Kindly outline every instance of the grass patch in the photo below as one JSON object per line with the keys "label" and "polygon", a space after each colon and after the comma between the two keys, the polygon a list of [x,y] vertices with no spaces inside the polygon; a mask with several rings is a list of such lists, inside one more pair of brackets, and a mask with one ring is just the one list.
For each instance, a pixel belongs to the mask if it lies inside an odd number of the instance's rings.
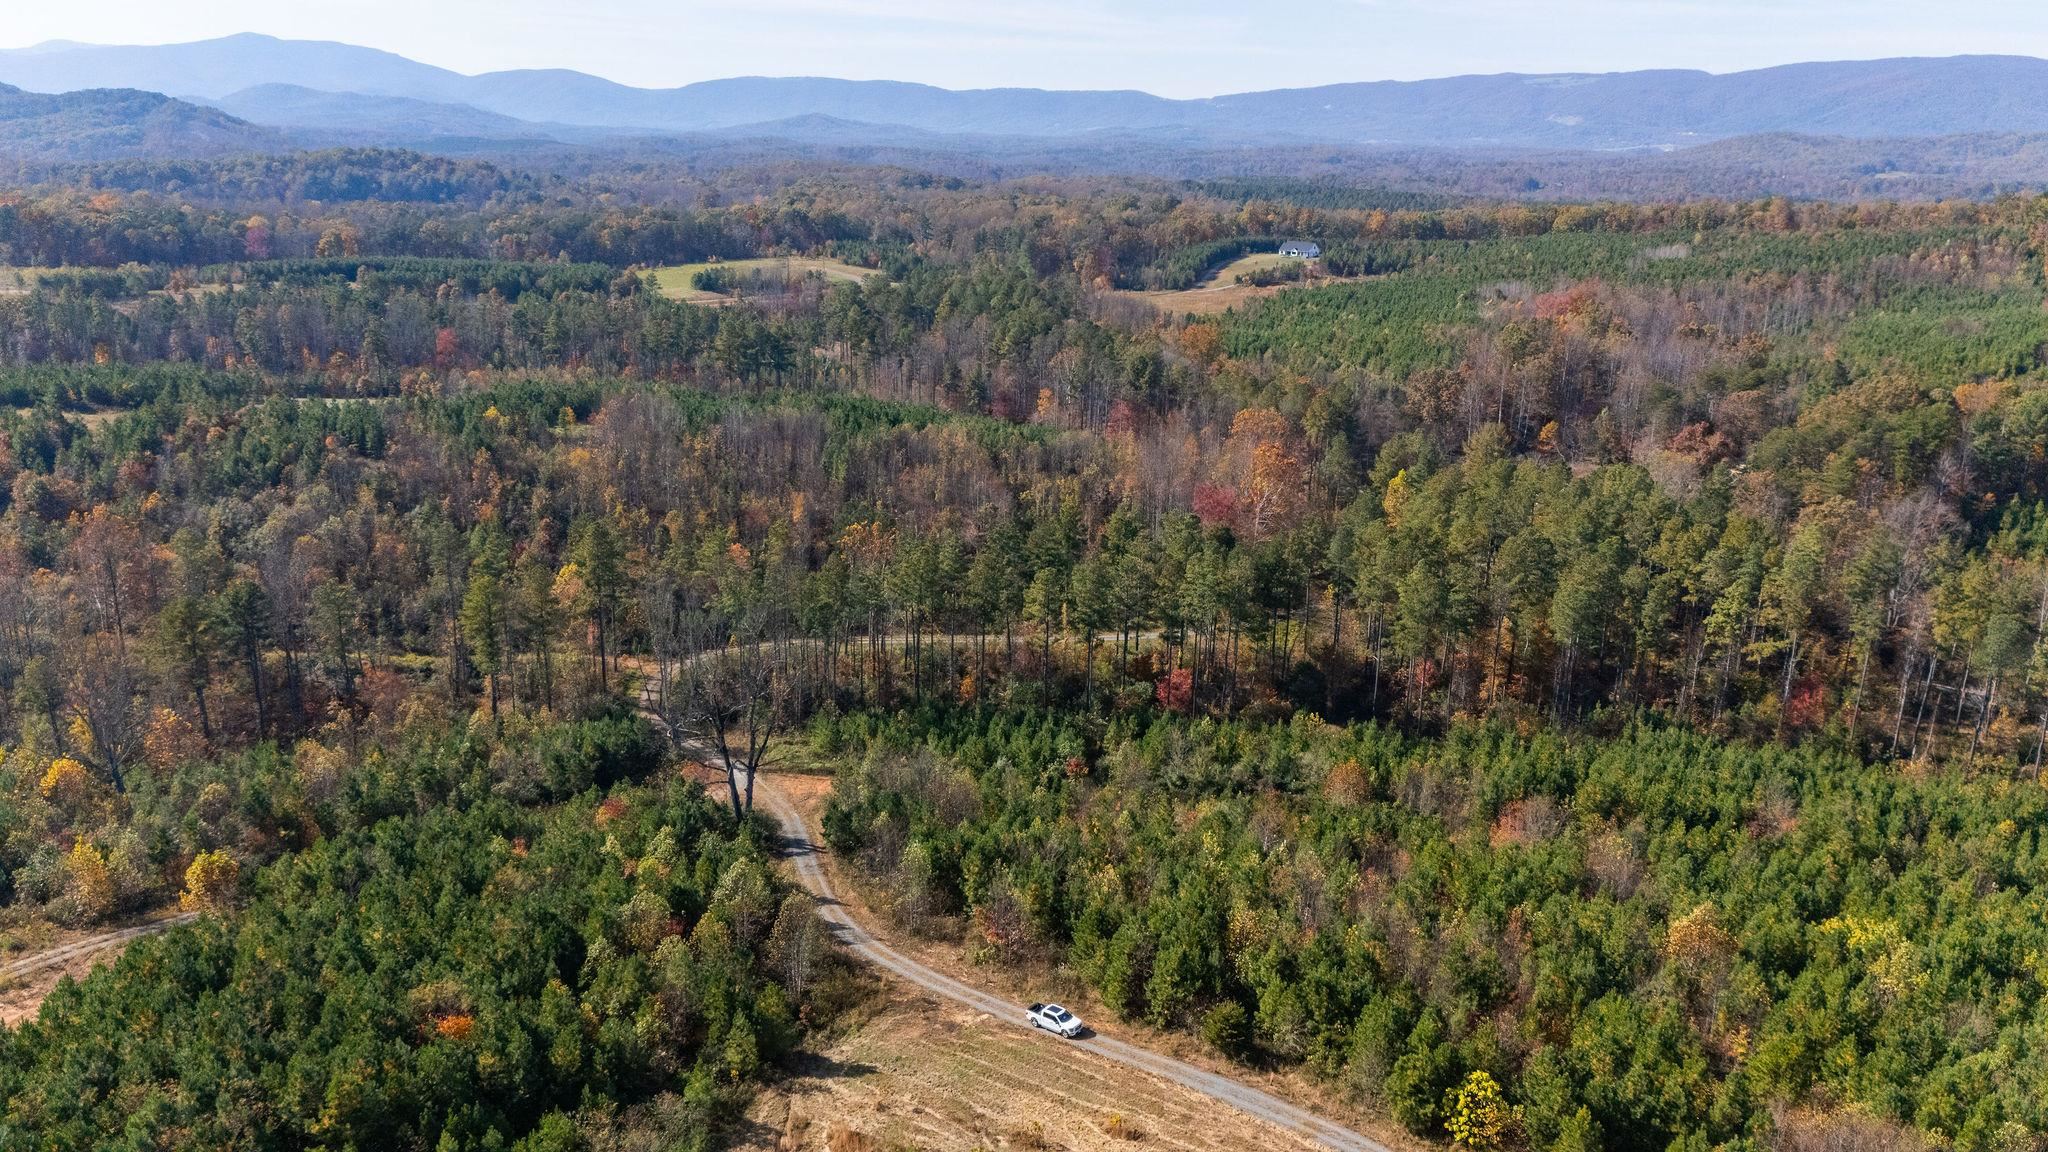
{"label": "grass patch", "polygon": [[716,269],[738,276],[779,275],[786,277],[818,274],[829,280],[858,283],[879,272],[834,259],[807,257],[768,257],[763,258],[675,265],[655,269],[652,273],[659,291],[670,298],[695,302],[714,302],[730,299],[722,294],[698,289],[693,282],[698,273]]}
{"label": "grass patch", "polygon": [[0,294],[25,294],[31,291],[42,277],[47,273],[59,270],[30,267],[0,266]]}
{"label": "grass patch", "polygon": [[1270,252],[1264,252],[1247,255],[1225,264],[1204,277],[1199,286],[1234,284],[1241,278],[1260,272],[1307,263],[1297,258],[1289,257]]}

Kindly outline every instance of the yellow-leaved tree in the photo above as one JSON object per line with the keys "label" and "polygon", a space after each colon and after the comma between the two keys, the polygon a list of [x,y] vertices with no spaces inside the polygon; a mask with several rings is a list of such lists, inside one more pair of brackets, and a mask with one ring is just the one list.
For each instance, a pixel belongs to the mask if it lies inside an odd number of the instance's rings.
{"label": "yellow-leaved tree", "polygon": [[79,837],[66,857],[66,868],[71,882],[69,894],[75,920],[81,924],[96,921],[112,912],[115,901],[115,884],[105,856],[87,838]]}
{"label": "yellow-leaved tree", "polygon": [[209,850],[197,854],[186,870],[184,891],[180,895],[180,906],[187,911],[213,913],[224,912],[232,906],[238,890],[240,869],[237,861],[225,851]]}
{"label": "yellow-leaved tree", "polygon": [[1445,1127],[1458,1147],[1478,1152],[1494,1152],[1507,1146],[1519,1122],[1519,1110],[1508,1104],[1494,1078],[1484,1071],[1474,1071],[1449,1095]]}
{"label": "yellow-leaved tree", "polygon": [[90,800],[95,783],[88,768],[80,761],[66,757],[58,757],[49,764],[40,781],[39,791],[45,799],[69,813],[75,814]]}

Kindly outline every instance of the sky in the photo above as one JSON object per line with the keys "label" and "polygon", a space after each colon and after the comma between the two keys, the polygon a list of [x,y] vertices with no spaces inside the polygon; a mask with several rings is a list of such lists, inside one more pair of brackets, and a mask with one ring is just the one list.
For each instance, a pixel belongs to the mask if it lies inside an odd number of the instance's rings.
{"label": "sky", "polygon": [[920,81],[950,87],[1138,88],[1174,98],[1376,79],[1413,79],[1478,72],[1606,71],[1674,67],[1724,72],[1798,61],[1996,52],[2048,56],[2048,5],[2038,0],[1083,0],[326,0],[302,4],[284,0],[1,0],[0,46],[24,46],[52,39],[137,44],[186,41],[246,31],[362,44],[467,73],[526,67],[568,67],[649,88],[735,75],[811,75]]}

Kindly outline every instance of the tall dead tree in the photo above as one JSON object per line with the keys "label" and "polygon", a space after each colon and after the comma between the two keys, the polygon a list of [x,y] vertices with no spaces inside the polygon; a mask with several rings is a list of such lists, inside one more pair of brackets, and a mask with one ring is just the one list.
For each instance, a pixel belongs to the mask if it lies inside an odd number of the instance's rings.
{"label": "tall dead tree", "polygon": [[722,773],[734,818],[743,820],[752,812],[755,776],[768,762],[770,736],[799,713],[807,696],[807,663],[786,638],[768,636],[745,614],[736,621],[719,612],[686,581],[663,573],[649,580],[644,600],[655,666],[643,694],[643,704],[660,720],[675,753],[701,760]]}
{"label": "tall dead tree", "polygon": [[711,766],[722,771],[735,819],[744,819],[753,810],[755,776],[768,761],[770,736],[791,717],[796,693],[797,666],[784,660],[780,646],[756,643],[702,653],[677,663],[663,693],[678,706],[671,730],[681,750],[716,758]]}

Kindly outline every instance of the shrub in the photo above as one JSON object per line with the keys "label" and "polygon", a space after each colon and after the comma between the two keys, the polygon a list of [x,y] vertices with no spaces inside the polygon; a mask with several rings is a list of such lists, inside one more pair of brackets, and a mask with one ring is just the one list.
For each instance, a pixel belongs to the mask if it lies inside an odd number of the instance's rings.
{"label": "shrub", "polygon": [[546,789],[555,799],[573,796],[594,787],[605,788],[619,782],[643,778],[659,768],[661,749],[645,722],[625,711],[544,729],[540,736],[540,757]]}
{"label": "shrub", "polygon": [[1210,1009],[1203,1018],[1202,1033],[1204,1040],[1220,1053],[1234,1059],[1241,1059],[1248,1053],[1250,1046],[1250,1018],[1243,1005],[1235,1001],[1226,1001]]}
{"label": "shrub", "polygon": [[65,861],[71,884],[68,891],[70,918],[74,923],[85,924],[99,920],[114,911],[116,892],[113,877],[105,856],[82,836],[74,844]]}

